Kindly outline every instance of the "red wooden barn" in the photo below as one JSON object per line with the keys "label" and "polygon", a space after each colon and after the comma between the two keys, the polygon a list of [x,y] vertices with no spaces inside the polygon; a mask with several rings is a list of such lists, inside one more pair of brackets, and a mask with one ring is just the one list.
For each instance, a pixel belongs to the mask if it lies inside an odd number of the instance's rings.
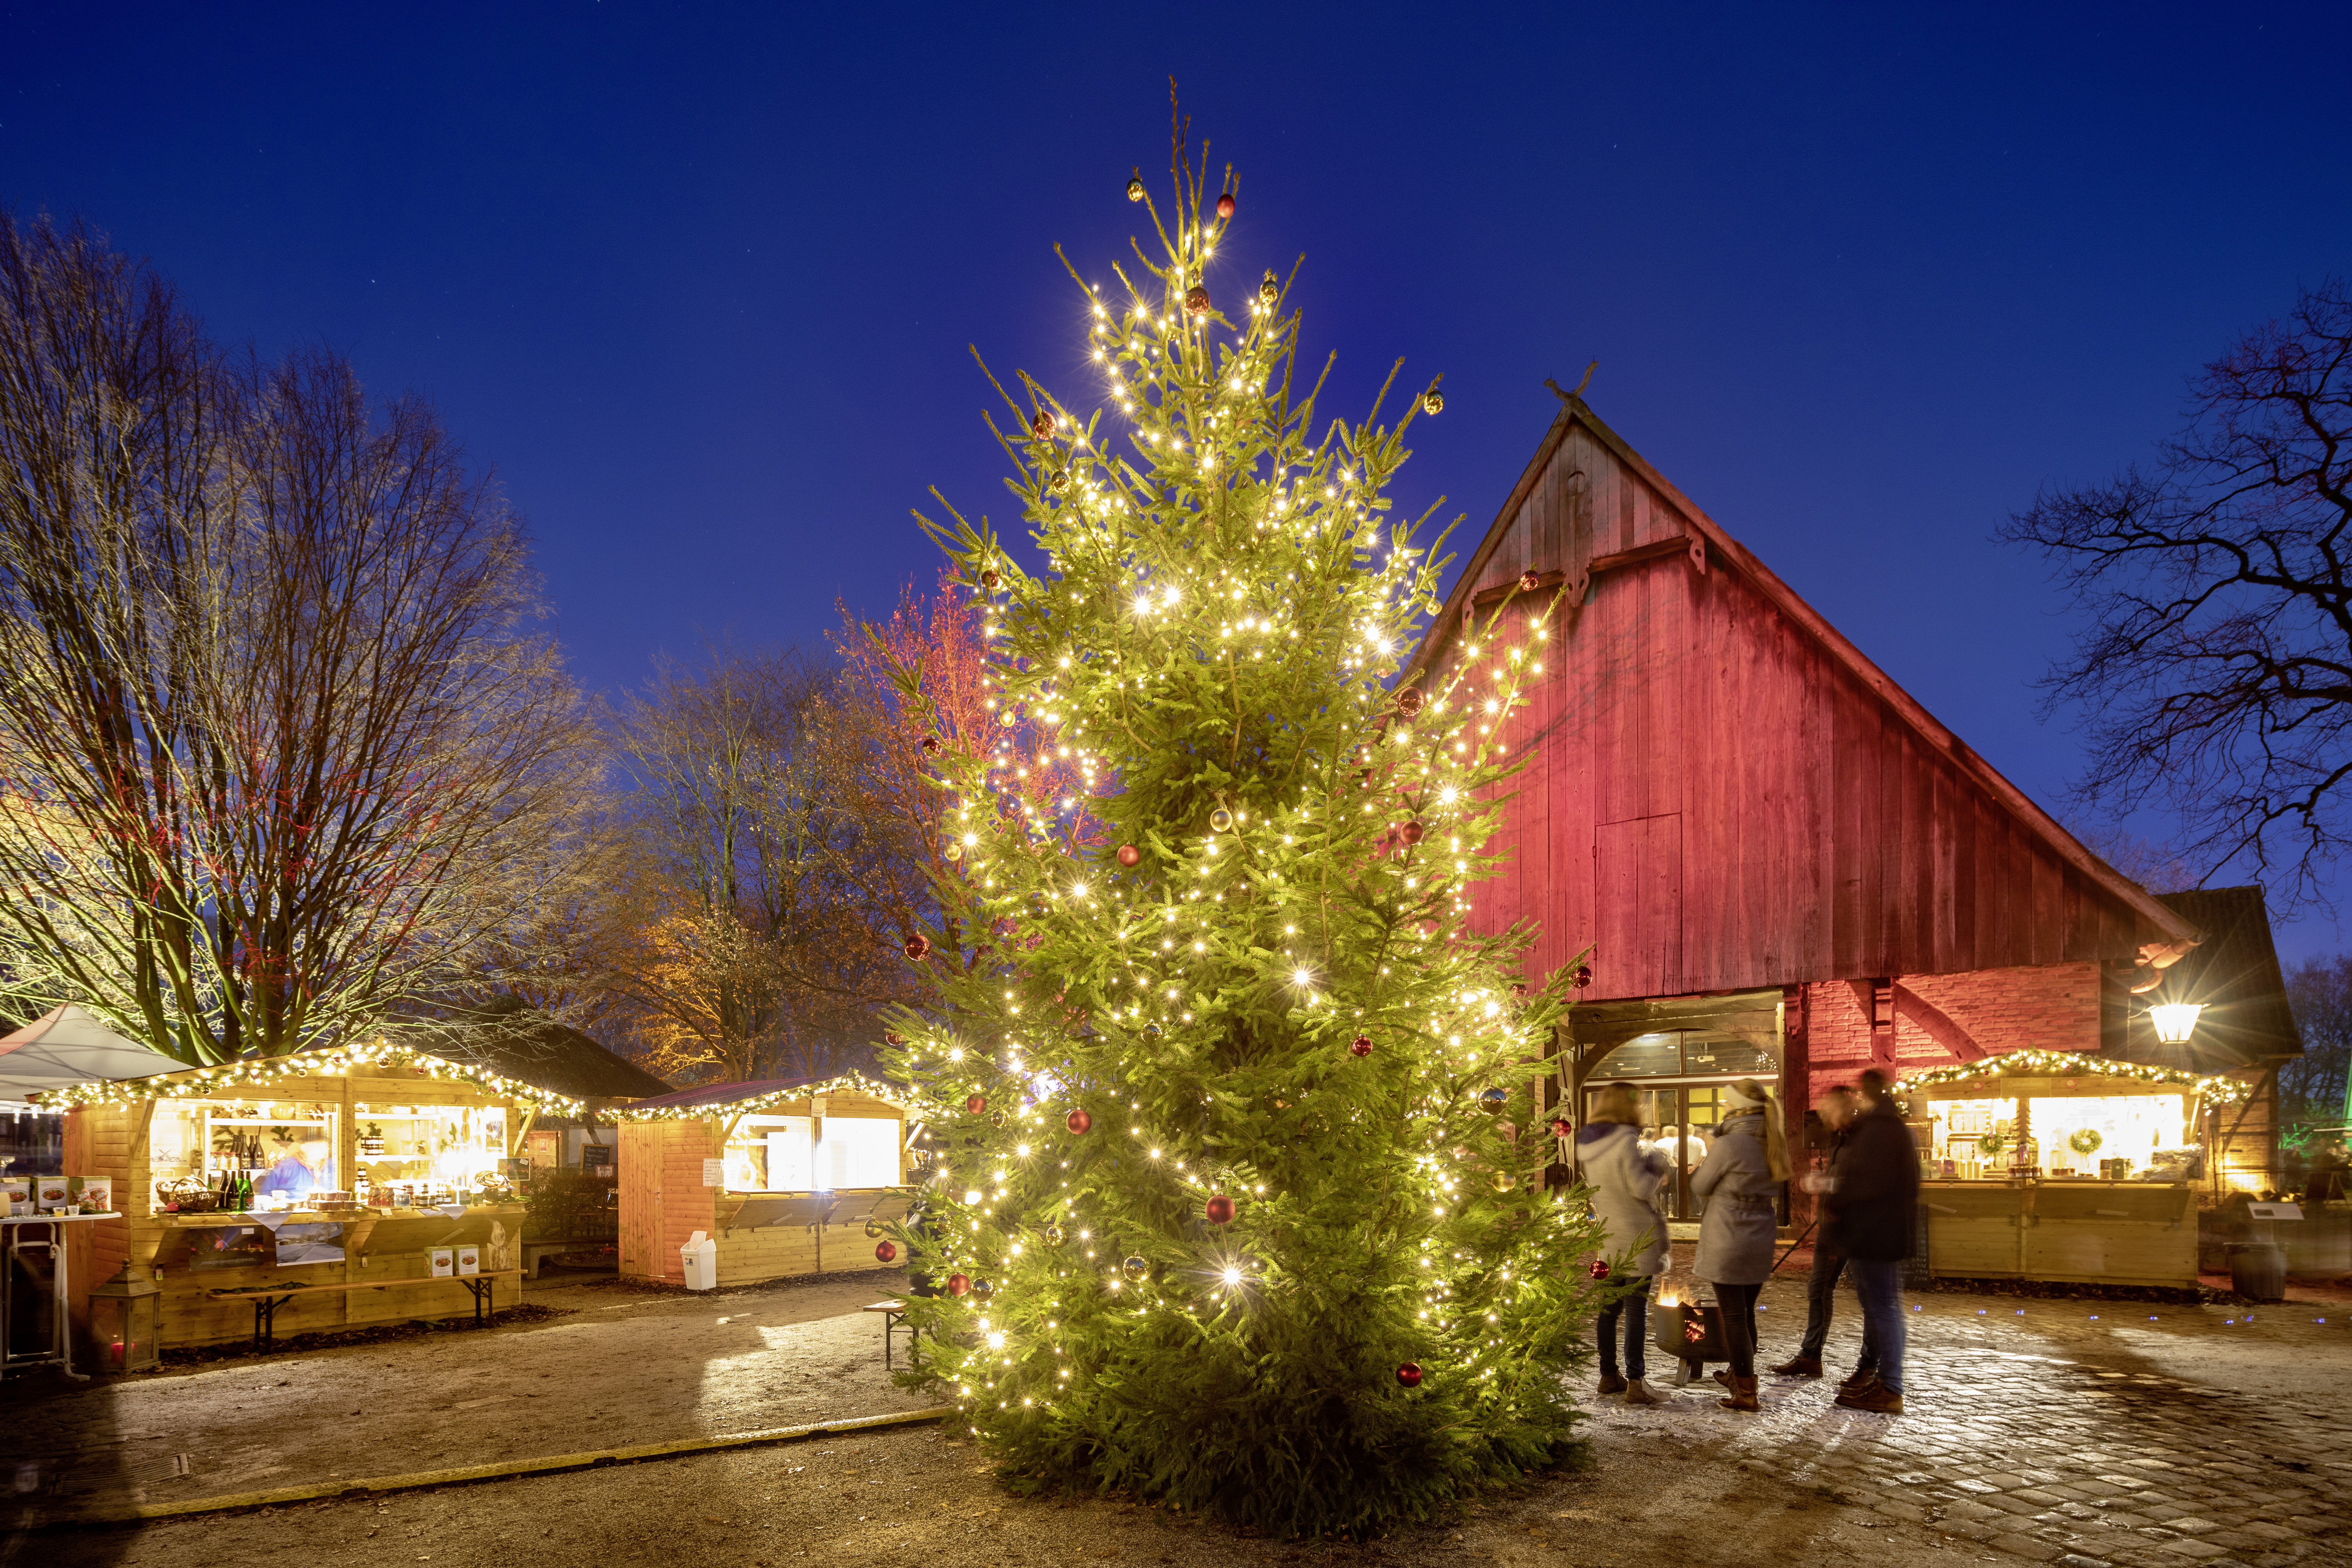
{"label": "red wooden barn", "polygon": [[1467,567],[1417,664],[1454,668],[1469,628],[1505,610],[1488,656],[1521,639],[1528,607],[1551,611],[1541,674],[1522,688],[1532,700],[1507,731],[1514,747],[1535,747],[1502,839],[1515,858],[1508,875],[1476,890],[1474,919],[1484,927],[1532,919],[1543,932],[1530,969],[1546,974],[1590,944],[1592,981],[1572,1022],[1580,1075],[1641,1082],[1654,1126],[1711,1129],[1721,1084],[1746,1075],[1780,1081],[1795,1119],[1816,1090],[1873,1064],[1903,1068],[1968,1060],[2022,1047],[2126,1054],[2148,1027],[2133,996],[2200,941],[2198,924],[2095,857],[1934,717],[1603,423],[1579,396],[1562,394],[1564,406]]}

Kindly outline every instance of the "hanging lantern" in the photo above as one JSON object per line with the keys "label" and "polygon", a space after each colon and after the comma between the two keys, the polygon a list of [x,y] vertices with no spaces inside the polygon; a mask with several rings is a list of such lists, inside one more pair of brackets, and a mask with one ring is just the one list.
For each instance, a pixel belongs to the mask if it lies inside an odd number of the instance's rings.
{"label": "hanging lantern", "polygon": [[2153,1005],[2148,1011],[2158,1042],[2168,1045],[2184,1045],[2189,1042],[2203,1009],[2203,1005],[2180,1003]]}

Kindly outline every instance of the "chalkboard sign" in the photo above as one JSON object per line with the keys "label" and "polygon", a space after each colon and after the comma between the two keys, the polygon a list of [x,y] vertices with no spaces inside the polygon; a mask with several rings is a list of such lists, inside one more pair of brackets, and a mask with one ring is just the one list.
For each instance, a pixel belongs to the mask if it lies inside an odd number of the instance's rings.
{"label": "chalkboard sign", "polygon": [[613,1170],[614,1151],[610,1144],[583,1143],[581,1151],[581,1162],[583,1172],[594,1171],[608,1173]]}

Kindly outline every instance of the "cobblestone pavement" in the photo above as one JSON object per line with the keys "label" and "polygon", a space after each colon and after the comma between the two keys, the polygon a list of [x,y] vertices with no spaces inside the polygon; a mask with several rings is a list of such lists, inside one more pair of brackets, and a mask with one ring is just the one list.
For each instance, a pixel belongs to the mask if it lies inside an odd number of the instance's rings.
{"label": "cobblestone pavement", "polygon": [[[1111,1558],[1183,1568],[1258,1568],[1269,1563],[1423,1568],[1619,1568],[1639,1562],[1701,1568],[1959,1561],[2126,1568],[2352,1563],[2351,1311],[2340,1305],[2242,1309],[2055,1301],[1950,1294],[1915,1297],[1902,1417],[1835,1410],[1833,1381],[1765,1381],[1761,1415],[1721,1411],[1714,1386],[1688,1388],[1654,1410],[1591,1398],[1591,1464],[1530,1482],[1451,1524],[1358,1547],[1268,1542],[1118,1500],[1024,1500],[1000,1490],[984,1458],[934,1427],[602,1469],[97,1531],[23,1529],[41,1508],[201,1494],[216,1487],[320,1480],[354,1462],[341,1438],[369,1443],[372,1474],[425,1457],[446,1464],[752,1426],[793,1401],[854,1415],[905,1397],[882,1380],[877,1324],[853,1310],[859,1288],[793,1286],[713,1300],[614,1300],[553,1324],[226,1366],[141,1386],[91,1386],[15,1411],[18,1452],[55,1455],[100,1435],[79,1429],[114,1401],[112,1446],[195,1447],[196,1470],[177,1482],[22,1498],[16,1530],[0,1514],[0,1563],[166,1565],[297,1556],[321,1568],[429,1558],[438,1568],[573,1558],[793,1568],[813,1554],[919,1568],[1078,1568]],[[1766,1358],[1788,1355],[1802,1325],[1802,1278],[1784,1274],[1763,1296]],[[238,1447],[255,1422],[273,1428],[279,1469],[261,1477]],[[1852,1364],[1859,1318],[1847,1293],[1830,1345],[1832,1374]],[[357,1380],[402,1384],[376,1425],[350,1396]],[[418,1436],[434,1410],[453,1412],[429,1447]],[[842,1513],[845,1485],[872,1508]]]}
{"label": "cobblestone pavement", "polygon": [[[1860,1319],[1851,1292],[1843,1293],[1822,1380],[1763,1379],[1761,1415],[1735,1415],[1695,1385],[1654,1410],[1597,1400],[1596,1447],[1668,1443],[1690,1454],[1728,1460],[1789,1489],[1819,1490],[1840,1503],[2030,1560],[2082,1568],[2094,1562],[2143,1568],[2352,1563],[2352,1311],[2327,1304],[2244,1309],[1925,1294],[1912,1298],[1904,1415],[1891,1418],[1835,1408],[1835,1379],[1853,1364]],[[1769,1361],[1786,1357],[1803,1324],[1801,1279],[1769,1286],[1760,1326]]]}

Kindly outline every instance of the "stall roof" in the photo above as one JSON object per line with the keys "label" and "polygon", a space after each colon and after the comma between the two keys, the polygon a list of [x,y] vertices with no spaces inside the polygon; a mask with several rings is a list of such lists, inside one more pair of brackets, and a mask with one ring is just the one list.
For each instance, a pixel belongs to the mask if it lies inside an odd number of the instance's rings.
{"label": "stall roof", "polygon": [[21,1099],[26,1094],[94,1081],[123,1081],[181,1070],[188,1065],[116,1032],[79,1006],[67,1003],[0,1039],[0,1098]]}
{"label": "stall roof", "polygon": [[704,1086],[676,1091],[637,1101],[631,1109],[637,1110],[666,1110],[723,1106],[811,1087],[819,1080],[805,1078],[740,1081]]}
{"label": "stall roof", "polygon": [[2289,1002],[2261,886],[2183,890],[2158,895],[2160,901],[2202,930],[2204,939],[2165,972],[2163,983],[2147,1000],[2201,1003],[2205,1008],[2187,1045],[2173,1047],[2158,1042],[2145,1016],[2131,1020],[2128,1059],[2209,1073],[2269,1066],[2303,1054],[2303,1046]]}
{"label": "stall roof", "polygon": [[416,1042],[419,1047],[442,1059],[475,1068],[583,1100],[636,1100],[672,1094],[671,1085],[578,1030],[539,1015],[523,1011],[519,1004],[505,1004],[492,1009],[481,1026],[437,1038],[429,1031]]}
{"label": "stall roof", "polygon": [[705,1109],[739,1108],[748,1111],[760,1110],[762,1102],[771,1105],[830,1095],[860,1095],[903,1107],[906,1093],[854,1070],[822,1079],[805,1078],[750,1080],[695,1087],[636,1102],[615,1113],[626,1120],[694,1120],[692,1112]]}

